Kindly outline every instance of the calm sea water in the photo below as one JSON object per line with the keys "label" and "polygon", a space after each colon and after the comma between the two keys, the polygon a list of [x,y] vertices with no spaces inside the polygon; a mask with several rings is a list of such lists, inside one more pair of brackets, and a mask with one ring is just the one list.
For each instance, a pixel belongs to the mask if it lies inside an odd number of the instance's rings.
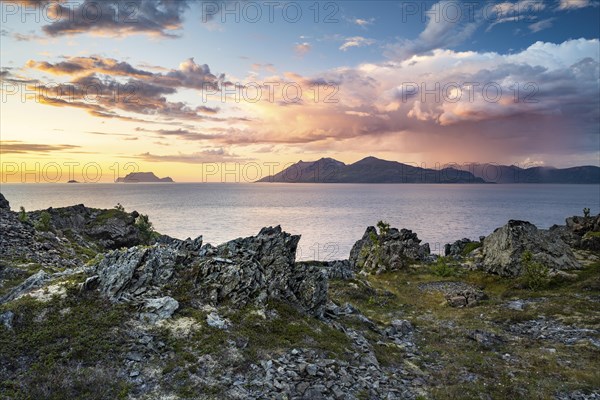
{"label": "calm sea water", "polygon": [[148,215],[159,232],[182,239],[203,235],[206,243],[218,244],[239,237],[254,235],[264,226],[280,225],[288,232],[302,235],[298,253],[298,259],[330,259],[347,258],[353,243],[361,237],[367,226],[376,224],[381,218],[395,227],[412,229],[435,250],[443,249],[443,244],[465,237],[476,239],[481,235],[487,235],[510,219],[528,220],[541,228],[547,228],[554,224],[562,224],[567,216],[582,214],[583,207],[590,207],[593,213],[598,213],[600,206],[600,185],[431,185],[305,184],[204,184],[1,184],[0,189],[16,212],[22,205],[28,210],[65,206],[82,203],[90,207],[111,208],[120,202],[128,211],[136,210]]}

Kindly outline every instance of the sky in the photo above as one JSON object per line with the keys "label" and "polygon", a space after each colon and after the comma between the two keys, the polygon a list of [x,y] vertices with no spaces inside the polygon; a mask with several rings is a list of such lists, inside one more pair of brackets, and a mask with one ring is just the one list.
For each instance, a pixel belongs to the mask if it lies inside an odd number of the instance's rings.
{"label": "sky", "polygon": [[279,171],[293,163],[331,157],[349,164],[369,155],[431,168],[452,164],[492,163],[523,166],[551,166],[600,165],[600,0],[439,1],[320,1],[49,0],[1,1],[0,71],[1,87],[0,130],[1,182],[61,182],[71,179],[89,182],[109,182],[130,172],[149,171],[183,182],[228,181],[248,182]]}

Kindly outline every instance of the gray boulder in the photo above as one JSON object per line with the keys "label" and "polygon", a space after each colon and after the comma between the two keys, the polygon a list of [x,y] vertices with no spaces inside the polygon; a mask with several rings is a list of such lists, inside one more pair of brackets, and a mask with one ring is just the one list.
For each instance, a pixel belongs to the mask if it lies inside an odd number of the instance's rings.
{"label": "gray boulder", "polygon": [[351,250],[349,262],[351,266],[355,269],[370,273],[378,274],[383,272],[399,270],[405,268],[413,262],[426,260],[430,254],[430,249],[428,244],[420,245],[421,241],[416,234],[409,230],[405,229],[399,230],[393,227],[387,232],[383,234],[378,234],[375,227],[368,227],[361,239],[357,241]]}
{"label": "gray boulder", "polygon": [[570,247],[559,237],[548,231],[538,230],[536,226],[526,221],[511,220],[504,226],[497,229],[484,240],[482,250],[483,258],[482,269],[487,272],[511,277],[518,276],[522,273],[522,265],[521,261],[523,254],[527,251],[531,252],[534,260],[541,263],[550,269],[565,270],[578,269],[582,267],[576,259]]}
{"label": "gray boulder", "polygon": [[165,296],[166,297],[154,298],[146,299],[144,306],[144,311],[141,316],[142,318],[151,323],[170,318],[179,307],[179,303],[171,297]]}

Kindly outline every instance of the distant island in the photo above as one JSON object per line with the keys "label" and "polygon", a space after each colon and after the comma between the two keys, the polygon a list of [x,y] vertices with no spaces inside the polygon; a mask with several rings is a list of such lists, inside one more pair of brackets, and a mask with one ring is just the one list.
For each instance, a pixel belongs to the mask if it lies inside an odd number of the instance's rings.
{"label": "distant island", "polygon": [[514,166],[505,166],[490,164],[472,164],[467,168],[462,169],[450,167],[438,169],[423,168],[394,161],[389,161],[372,157],[368,157],[352,164],[347,164],[331,158],[322,158],[317,161],[301,161],[276,174],[262,178],[256,182],[303,183],[441,183],[445,184],[484,183],[506,184],[511,183],[560,183],[583,184],[600,184],[600,167],[592,166],[585,166],[562,169],[547,167],[534,167],[525,169]]}
{"label": "distant island", "polygon": [[66,183],[72,184],[81,183],[76,180],[70,180]]}
{"label": "distant island", "polygon": [[134,172],[136,173],[131,173],[124,177],[120,177],[114,181],[117,183],[171,183],[175,182],[170,177],[160,178],[156,176],[153,172]]}

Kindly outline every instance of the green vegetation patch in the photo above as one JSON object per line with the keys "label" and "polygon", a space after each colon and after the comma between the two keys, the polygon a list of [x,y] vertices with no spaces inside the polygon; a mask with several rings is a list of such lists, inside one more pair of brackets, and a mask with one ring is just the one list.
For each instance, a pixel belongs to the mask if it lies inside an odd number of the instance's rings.
{"label": "green vegetation patch", "polygon": [[[106,399],[125,398],[128,390],[128,385],[111,373],[111,365],[118,361],[123,349],[124,337],[120,327],[131,311],[125,306],[111,304],[91,294],[79,295],[75,286],[69,285],[67,291],[69,295],[62,299],[55,296],[46,304],[28,296],[1,306],[0,313],[10,311],[14,312],[13,330],[0,325],[0,363],[11,371],[15,371],[12,379],[0,382],[0,393],[7,394],[9,398],[22,399],[44,398],[49,399]],[[103,391],[96,391],[100,386]]]}

